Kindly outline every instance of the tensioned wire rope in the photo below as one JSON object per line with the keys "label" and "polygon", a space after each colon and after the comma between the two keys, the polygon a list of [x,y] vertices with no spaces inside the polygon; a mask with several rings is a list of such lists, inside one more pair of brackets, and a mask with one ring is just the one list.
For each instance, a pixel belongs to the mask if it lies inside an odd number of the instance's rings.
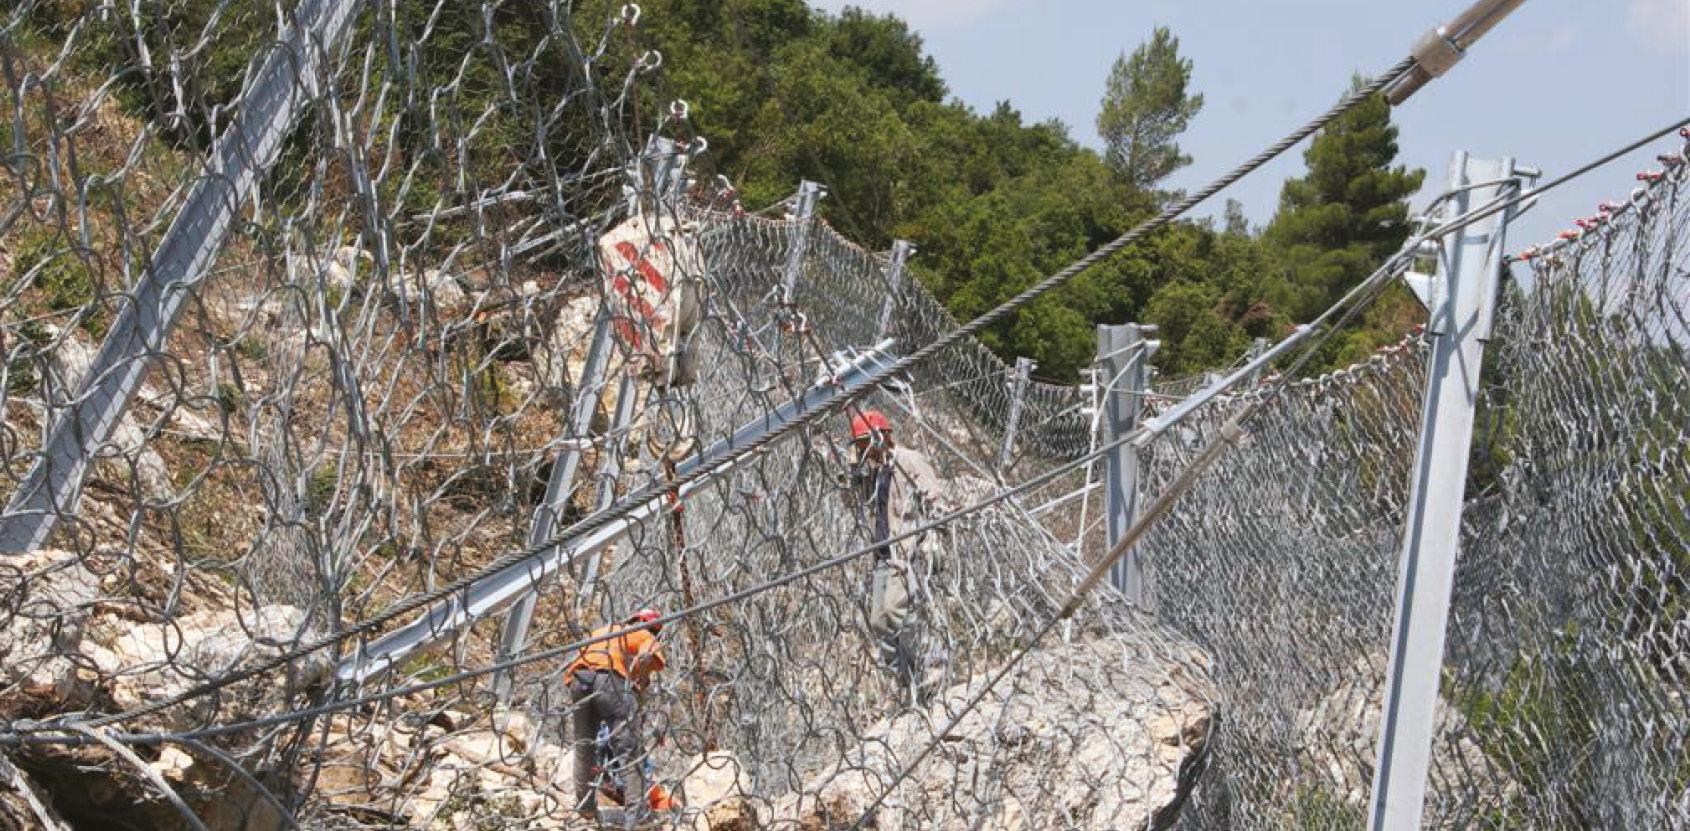
{"label": "tensioned wire rope", "polygon": [[[1291,383],[1291,377],[1411,259],[1421,244],[1438,239],[1550,191],[1690,123],[1689,116],[1593,160],[1534,189],[1492,201],[1414,236],[1377,270],[1309,324],[1305,331],[1336,321],[1301,352],[1291,366],[1222,428],[1217,439],[1206,446],[1074,591],[1068,601],[963,708],[897,778],[900,782],[926,757],[1029,651],[1062,621],[1072,616],[1109,568],[1240,435],[1243,422]],[[459,683],[531,663],[548,660],[643,629],[651,623],[642,623],[433,680],[247,721],[178,732],[106,733],[116,740],[141,744],[191,741],[284,724]],[[1050,471],[898,534],[768,581],[661,616],[654,623],[665,625],[767,592],[849,563],[885,545],[902,542],[1041,486],[1143,436],[1148,430],[1142,426]],[[91,740],[84,735],[49,736],[40,734],[107,726],[94,719],[64,724],[48,722],[13,723],[10,732],[0,733],[0,745],[83,744]],[[144,714],[145,707],[115,715],[130,719]],[[224,680],[224,686],[242,679]]]}
{"label": "tensioned wire rope", "polygon": [[403,600],[365,621],[153,703],[81,722],[99,728],[154,714],[217,691],[370,632],[398,618],[462,592],[487,577],[517,565],[534,556],[571,543],[625,516],[637,507],[663,497],[668,492],[704,478],[759,452],[778,440],[838,412],[883,386],[886,381],[972,336],[1152,232],[1172,222],[1202,202],[1271,161],[1400,78],[1407,76],[1417,63],[1409,56],[1372,82],[1348,93],[1335,105],[1216,180],[992,310],[942,336],[913,353],[871,373],[862,386],[804,414],[715,461],[673,479],[647,485],[610,508],[592,514],[545,541],[500,557],[481,569],[434,590]]}

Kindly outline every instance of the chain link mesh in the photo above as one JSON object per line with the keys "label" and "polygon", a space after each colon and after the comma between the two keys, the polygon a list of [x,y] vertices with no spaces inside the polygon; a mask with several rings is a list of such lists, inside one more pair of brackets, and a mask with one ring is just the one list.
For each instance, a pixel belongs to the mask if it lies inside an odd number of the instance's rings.
{"label": "chain link mesh", "polygon": [[1684,698],[1690,626],[1690,388],[1690,195],[1685,150],[1679,150],[1623,210],[1604,209],[1604,216],[1513,266],[1488,366],[1444,669],[1444,696],[1451,712],[1436,737],[1439,749],[1457,750],[1467,764],[1436,776],[1428,811],[1453,827],[1674,828],[1690,826],[1690,711]]}
{"label": "chain link mesh", "polygon": [[[1181,822],[1187,828],[1348,828],[1359,821],[1369,791],[1382,697],[1400,534],[1424,378],[1425,342],[1417,335],[1348,370],[1296,383],[1272,396],[1246,426],[1247,434],[1153,529],[1141,546],[1149,604],[1158,618],[1193,638],[1211,655],[1224,725],[1217,735],[1208,776]],[[1151,442],[1140,455],[1146,494],[1159,493],[1211,439],[1246,397],[1266,395],[1261,391],[1218,398]]]}

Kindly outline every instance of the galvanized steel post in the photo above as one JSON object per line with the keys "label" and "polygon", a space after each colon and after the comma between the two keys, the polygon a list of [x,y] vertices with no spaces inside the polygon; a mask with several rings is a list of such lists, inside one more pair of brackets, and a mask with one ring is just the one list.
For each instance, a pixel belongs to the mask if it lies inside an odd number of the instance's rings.
{"label": "galvanized steel post", "polygon": [[1009,381],[1011,400],[1010,407],[1005,427],[1004,439],[996,461],[995,472],[1001,477],[1011,458],[1031,373],[1036,364],[1032,359],[1018,356]]}
{"label": "galvanized steel post", "polygon": [[[576,380],[571,418],[565,444],[554,461],[543,503],[537,508],[527,543],[531,547],[543,545],[553,537],[566,502],[574,490],[573,486],[581,456],[580,440],[588,435],[590,424],[602,396],[604,371],[611,348],[609,313],[601,307],[595,326],[592,342],[580,377]],[[537,596],[532,590],[513,605],[504,623],[498,657],[501,662],[525,649]],[[511,690],[510,672],[500,672],[494,678],[494,689],[500,701],[506,701]]]}
{"label": "galvanized steel post", "polygon": [[0,553],[20,553],[44,544],[60,517],[73,511],[89,461],[108,441],[142,383],[152,358],[163,351],[188,294],[196,287],[225,243],[238,214],[275,161],[297,117],[320,91],[320,81],[361,4],[350,0],[304,0],[296,7],[294,21],[265,58],[242,97],[234,120],[218,140],[206,166],[119,312],[95,359],[81,379],[70,409],[56,418],[38,458],[0,516]]}
{"label": "galvanized steel post", "polygon": [[886,275],[888,290],[881,309],[876,338],[883,339],[889,336],[893,314],[898,296],[902,290],[905,277],[905,269],[909,256],[914,253],[914,246],[906,240],[895,240],[891,250]]}
{"label": "galvanized steel post", "polygon": [[[1253,339],[1252,344],[1248,352],[1249,360],[1253,362],[1267,352],[1269,345],[1268,340],[1263,337],[1257,337]],[[1246,387],[1251,390],[1258,386],[1262,373],[1262,367],[1258,366],[1249,375],[1246,380]]]}
{"label": "galvanized steel post", "polygon": [[[1465,485],[1485,342],[1489,339],[1502,266],[1506,228],[1515,211],[1511,208],[1465,227],[1443,242],[1436,275],[1408,275],[1406,279],[1429,309],[1427,330],[1432,337],[1421,423],[1403,537],[1395,615],[1377,765],[1372,788],[1369,827],[1373,831],[1407,831],[1420,828],[1435,729],[1447,621],[1458,548]],[[1464,151],[1455,155],[1450,172],[1450,197],[1444,204],[1445,216],[1452,218],[1521,189],[1520,174],[1511,158],[1493,162],[1470,159]]]}
{"label": "galvanized steel post", "polygon": [[[586,360],[576,384],[565,441],[554,462],[543,503],[537,509],[528,539],[529,547],[543,546],[555,534],[564,505],[574,491],[584,440],[604,394],[606,366],[612,351],[609,311],[601,306]],[[652,135],[643,154],[629,169],[628,207],[631,212],[672,210],[681,192],[688,158],[671,139]],[[498,658],[501,663],[525,650],[538,593],[533,589],[513,604],[504,621]],[[620,437],[632,415],[631,398],[638,390],[625,375],[610,436]],[[494,679],[495,694],[501,702],[507,701],[513,685],[510,672],[499,672]],[[602,488],[596,506],[602,510],[614,499],[614,488]],[[601,454],[616,471],[620,471],[620,459],[614,452]],[[596,553],[589,561],[589,575],[597,566]]]}
{"label": "galvanized steel post", "polygon": [[[1154,327],[1124,324],[1098,326],[1098,361],[1101,372],[1100,389],[1102,441],[1106,444],[1130,433],[1138,426],[1144,393],[1148,385],[1148,360],[1157,342],[1145,340],[1145,335],[1154,332]],[[1135,521],[1137,509],[1138,461],[1136,448],[1124,442],[1108,453],[1105,464],[1105,486],[1107,541],[1111,550]],[[1135,550],[1129,552],[1110,569],[1110,583],[1134,605],[1143,601],[1142,571]]]}
{"label": "galvanized steel post", "polygon": [[[618,387],[618,397],[609,434],[613,443],[605,449],[605,462],[596,475],[598,490],[595,503],[595,511],[601,511],[610,507],[616,499],[616,486],[630,451],[629,428],[632,424],[639,391],[639,381],[637,375],[626,373]],[[599,579],[600,551],[587,552],[581,585],[578,591],[578,600],[582,605],[589,601]]]}
{"label": "galvanized steel post", "polygon": [[789,252],[783,275],[782,300],[788,306],[794,302],[798,280],[802,271],[803,259],[807,251],[809,235],[816,205],[823,193],[823,187],[818,183],[803,179],[795,196],[788,218],[791,223]]}

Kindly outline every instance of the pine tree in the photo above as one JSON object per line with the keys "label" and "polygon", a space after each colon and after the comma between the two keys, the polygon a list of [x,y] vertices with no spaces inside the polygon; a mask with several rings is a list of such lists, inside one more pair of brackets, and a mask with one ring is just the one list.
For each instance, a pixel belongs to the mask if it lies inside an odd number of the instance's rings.
{"label": "pine tree", "polygon": [[1407,198],[1420,188],[1425,172],[1392,165],[1398,153],[1397,128],[1391,123],[1389,106],[1382,96],[1375,96],[1349,111],[1318,134],[1305,154],[1307,175],[1285,181],[1278,210],[1263,234],[1279,265],[1275,304],[1295,319],[1306,320],[1328,307],[1398,249],[1409,233]]}
{"label": "pine tree", "polygon": [[1228,198],[1224,203],[1223,226],[1223,232],[1229,235],[1242,237],[1250,235],[1250,227],[1248,219],[1244,211],[1243,203],[1236,199]]}
{"label": "pine tree", "polygon": [[1203,95],[1187,93],[1193,62],[1178,55],[1179,42],[1166,27],[1157,27],[1149,40],[1139,46],[1130,56],[1122,55],[1113,63],[1096,126],[1106,145],[1106,162],[1129,184],[1149,192],[1174,171],[1190,163],[1191,157],[1182,153],[1176,140],[1203,105]]}

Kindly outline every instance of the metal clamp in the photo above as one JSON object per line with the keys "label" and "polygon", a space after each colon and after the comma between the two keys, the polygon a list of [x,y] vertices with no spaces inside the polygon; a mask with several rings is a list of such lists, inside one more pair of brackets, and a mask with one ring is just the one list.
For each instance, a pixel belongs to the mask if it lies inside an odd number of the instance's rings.
{"label": "metal clamp", "polygon": [[1423,35],[1413,48],[1411,54],[1420,70],[1425,72],[1432,78],[1440,77],[1461,60],[1465,53],[1450,37],[1447,28],[1440,26]]}
{"label": "metal clamp", "polygon": [[1525,0],[1478,0],[1446,26],[1440,26],[1424,34],[1410,52],[1415,66],[1385,90],[1387,101],[1393,106],[1400,105],[1430,81],[1447,73],[1475,42],[1521,4]]}

